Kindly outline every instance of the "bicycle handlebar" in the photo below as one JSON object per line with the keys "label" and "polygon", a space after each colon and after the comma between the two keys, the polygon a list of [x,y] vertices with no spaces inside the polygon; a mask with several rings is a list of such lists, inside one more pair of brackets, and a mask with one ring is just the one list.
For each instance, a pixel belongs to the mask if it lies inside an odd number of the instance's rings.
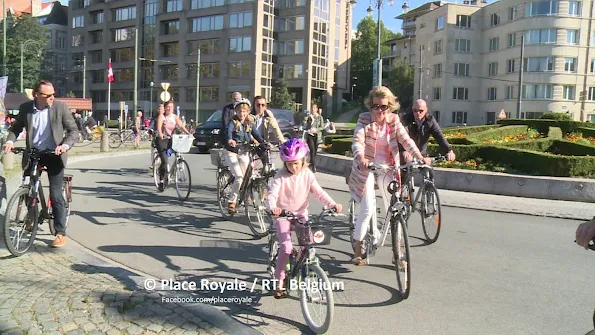
{"label": "bicycle handlebar", "polygon": [[29,149],[23,148],[15,148],[11,149],[11,152],[15,153],[15,154],[27,152],[30,156],[33,156],[47,154],[55,154],[55,151],[53,150],[40,150],[33,148]]}
{"label": "bicycle handlebar", "polygon": [[[311,226],[314,224],[314,220],[302,221],[296,214],[291,212],[284,209],[283,209],[279,217],[283,217],[294,220],[298,223],[302,225]],[[319,214],[322,215],[324,214],[335,217],[344,216],[346,215],[337,212],[335,208],[323,208],[323,211]],[[267,211],[267,213],[273,215],[271,211]]]}

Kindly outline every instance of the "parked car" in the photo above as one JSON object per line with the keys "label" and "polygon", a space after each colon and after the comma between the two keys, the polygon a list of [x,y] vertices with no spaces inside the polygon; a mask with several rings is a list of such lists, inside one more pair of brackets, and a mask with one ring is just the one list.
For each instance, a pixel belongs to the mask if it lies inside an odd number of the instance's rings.
{"label": "parked car", "polygon": [[194,144],[198,149],[199,153],[206,153],[212,148],[219,142],[219,138],[220,130],[221,126],[222,110],[217,110],[208,118],[206,122],[197,126],[193,135],[195,136]]}
{"label": "parked car", "polygon": [[293,112],[290,110],[278,109],[270,109],[273,113],[278,122],[281,131],[286,139],[290,139],[291,138],[296,137],[296,133],[295,129],[296,125]]}

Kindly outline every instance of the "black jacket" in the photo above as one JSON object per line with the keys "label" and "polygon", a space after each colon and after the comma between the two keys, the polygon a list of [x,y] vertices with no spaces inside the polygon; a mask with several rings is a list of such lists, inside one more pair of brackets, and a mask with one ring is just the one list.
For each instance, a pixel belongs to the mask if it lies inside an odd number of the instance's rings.
{"label": "black jacket", "polygon": [[221,127],[219,135],[221,144],[225,146],[227,142],[226,137],[227,131],[227,127],[229,123],[232,119],[235,114],[234,104],[232,103],[223,107],[222,114],[221,123]]}
{"label": "black jacket", "polygon": [[[444,154],[453,149],[444,136],[438,123],[431,115],[426,115],[420,127],[413,114],[409,113],[402,118],[402,123],[406,128],[410,137],[413,139],[420,152],[425,156],[427,153],[427,146],[430,136],[433,136],[440,146]],[[403,150],[402,146],[400,146],[401,153]]]}

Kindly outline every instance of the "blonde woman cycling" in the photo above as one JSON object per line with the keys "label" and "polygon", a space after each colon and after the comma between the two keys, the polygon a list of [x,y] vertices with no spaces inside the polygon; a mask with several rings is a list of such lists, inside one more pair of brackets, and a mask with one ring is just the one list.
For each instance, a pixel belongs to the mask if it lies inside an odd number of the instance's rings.
{"label": "blonde woman cycling", "polygon": [[[367,166],[371,163],[392,165],[399,164],[399,142],[414,157],[430,163],[429,159],[424,158],[400,121],[398,115],[392,113],[400,107],[394,95],[387,87],[379,86],[372,88],[364,104],[371,111],[360,114],[358,122],[354,132],[354,138],[352,148],[354,155],[351,173],[349,180],[349,188],[352,197],[356,202],[360,202],[360,212],[355,223],[354,237],[355,243],[355,252],[353,261],[354,265],[364,265],[366,261],[362,259],[362,241],[366,233],[373,213],[376,209],[371,207],[374,202],[375,195],[374,182],[374,175]],[[377,181],[386,209],[389,204],[389,198],[387,192],[387,186],[396,177],[394,172],[379,172]],[[374,223],[374,235],[378,237],[379,233]]]}

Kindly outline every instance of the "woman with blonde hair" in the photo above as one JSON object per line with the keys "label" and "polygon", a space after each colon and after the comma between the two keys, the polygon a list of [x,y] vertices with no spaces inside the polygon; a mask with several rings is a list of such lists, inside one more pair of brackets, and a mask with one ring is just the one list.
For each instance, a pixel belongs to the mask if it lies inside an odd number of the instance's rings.
{"label": "woman with blonde hair", "polygon": [[[352,197],[356,202],[360,202],[360,210],[354,229],[355,251],[353,262],[356,265],[364,265],[366,261],[362,260],[362,241],[367,231],[373,212],[377,209],[371,207],[374,202],[375,195],[374,182],[374,174],[369,168],[370,163],[393,165],[399,165],[399,143],[415,158],[422,160],[429,164],[429,159],[424,158],[402,124],[397,114],[392,114],[400,108],[395,96],[387,87],[377,86],[370,91],[365,101],[366,106],[370,112],[365,112],[360,114],[354,133],[352,149],[354,156],[349,182],[349,188]],[[387,189],[388,184],[397,177],[393,172],[379,172],[377,174],[377,183],[381,192],[386,209],[390,203]],[[375,237],[380,236],[375,222],[373,228]]]}

